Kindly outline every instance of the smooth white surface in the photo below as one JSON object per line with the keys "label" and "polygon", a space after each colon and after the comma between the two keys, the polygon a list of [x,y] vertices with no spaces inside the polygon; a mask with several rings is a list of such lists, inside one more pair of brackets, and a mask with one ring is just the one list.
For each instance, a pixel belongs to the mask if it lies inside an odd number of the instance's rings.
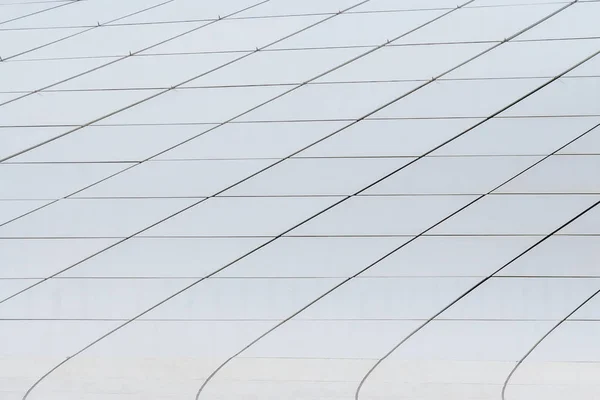
{"label": "smooth white surface", "polygon": [[[550,81],[598,49],[597,2],[477,0],[462,8],[450,0],[292,1],[288,0],[207,2],[174,0],[153,8],[157,0],[52,2],[5,0],[0,7],[0,154],[0,205],[0,400],[192,400],[215,369],[199,400],[355,400],[361,379],[384,357],[358,393],[358,400],[498,400],[509,372],[548,331],[600,288],[598,261],[599,205],[550,237],[546,236],[598,201],[598,128],[576,139],[599,123],[598,56],[554,81]],[[598,296],[552,333],[525,359],[507,385],[507,400],[599,399]],[[1,21],[56,6],[61,7],[6,23]],[[477,197],[510,179],[509,183],[472,204]],[[183,88],[170,88],[191,79]]]}

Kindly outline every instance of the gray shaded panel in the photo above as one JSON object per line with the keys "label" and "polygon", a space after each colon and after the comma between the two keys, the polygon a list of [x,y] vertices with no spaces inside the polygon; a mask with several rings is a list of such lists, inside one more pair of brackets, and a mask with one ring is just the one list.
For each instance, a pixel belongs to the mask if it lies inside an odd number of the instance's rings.
{"label": "gray shaded panel", "polygon": [[208,197],[247,177],[269,165],[270,161],[260,160],[229,160],[225,161],[213,160],[203,160],[201,161],[150,161],[135,167],[111,179],[78,193],[75,197],[102,197],[106,198],[115,197]]}
{"label": "gray shaded panel", "polygon": [[[541,79],[528,79],[516,80],[443,81],[435,82],[409,96],[399,100],[392,105],[376,113],[373,117],[382,118],[420,118],[443,117],[485,117],[502,109],[545,82]],[[521,113],[508,111],[507,115],[524,115]]]}
{"label": "gray shaded panel", "polygon": [[132,52],[137,52],[157,43],[185,32],[196,27],[198,23],[178,23],[179,24],[147,25],[141,25],[103,26],[65,40],[53,44],[19,57],[19,59],[26,60],[45,58],[70,57],[87,57],[124,56]]}
{"label": "gray shaded panel", "polygon": [[190,283],[190,280],[163,280],[99,279],[54,279],[0,305],[0,318],[50,319],[84,319],[92,317],[100,319],[123,318],[130,318]]}
{"label": "gray shaded panel", "polygon": [[0,158],[7,157],[19,152],[27,149],[39,143],[57,136],[66,130],[63,128],[52,128],[44,127],[42,128],[0,128]]}
{"label": "gray shaded panel", "polygon": [[198,2],[194,0],[178,0],[145,12],[125,18],[117,23],[126,23],[130,24],[156,22],[192,20],[213,20],[227,15],[258,3],[260,1],[246,0],[232,0],[225,2]]}
{"label": "gray shaded panel", "polygon": [[72,265],[87,257],[92,255],[115,242],[115,240],[97,239],[4,239],[0,241],[0,263],[3,267],[0,273],[1,278],[44,278]]}
{"label": "gray shaded panel", "polygon": [[[0,107],[0,117],[5,125],[27,126],[40,125],[82,125],[104,116],[121,108],[132,104],[150,96],[157,91],[127,91],[105,92],[101,91],[91,92],[46,92],[34,95],[18,101]],[[94,107],[89,107],[89,104],[94,104]]]}
{"label": "gray shaded panel", "polygon": [[215,235],[254,236],[260,236],[265,235],[274,236],[282,233],[296,224],[324,209],[335,202],[337,198],[286,197],[282,198],[273,197],[237,198],[217,198],[209,199],[196,207],[177,216],[145,232],[143,236],[171,236],[190,235],[211,236]]}
{"label": "gray shaded panel", "polygon": [[[38,212],[29,215],[10,224],[0,227],[0,237],[70,237],[89,236],[96,237],[111,236],[124,237],[132,234],[184,208],[195,201],[190,199],[140,199],[98,200],[66,199],[51,205]],[[28,202],[30,208],[36,206]]]}
{"label": "gray shaded panel", "polygon": [[[158,159],[189,159],[198,158],[202,159],[237,158],[283,158],[320,139],[344,126],[345,122],[320,122],[243,123],[230,123],[220,126],[216,130],[212,131],[158,157]],[[236,143],[236,146],[231,146],[231,143]]]}
{"label": "gray shaded panel", "polygon": [[[321,25],[305,31],[274,46],[274,48],[296,48],[342,46],[352,45],[371,46],[380,45],[417,27],[424,23],[437,17],[443,13],[442,11],[417,11],[408,13],[399,12],[391,13],[343,14]],[[356,29],[358,25],[364,29]]]}
{"label": "gray shaded panel", "polygon": [[405,159],[291,159],[283,162],[254,178],[226,191],[223,195],[246,196],[299,195],[350,195],[363,188],[372,182],[386,175],[403,166],[411,160],[409,157]]}
{"label": "gray shaded panel", "polygon": [[158,5],[164,1],[157,0],[130,0],[126,2],[122,2],[118,0],[104,0],[103,2],[89,1],[83,1],[63,7],[58,7],[43,13],[39,13],[28,17],[4,24],[2,25],[7,28],[31,28],[63,26],[84,25],[94,25],[98,23],[105,23],[111,20],[133,13],[138,12],[146,8]]}
{"label": "gray shaded panel", "polygon": [[[365,193],[377,195],[390,194],[479,194],[486,193],[535,163],[541,157],[508,157],[469,157],[465,158],[453,157],[434,158],[427,157],[409,166],[404,170],[368,189]],[[429,179],[422,179],[425,175]]]}
{"label": "gray shaded panel", "polygon": [[54,199],[61,198],[126,168],[129,164],[94,164],[90,163],[85,165],[65,164],[54,164],[50,165],[36,164],[24,164],[0,165],[0,181],[4,182],[0,190],[0,199]]}
{"label": "gray shaded panel", "polygon": [[[556,17],[539,26],[522,36],[521,39],[552,39],[580,37],[600,36],[600,28],[595,17],[598,13],[600,9],[600,3],[596,2],[579,2],[575,6],[571,7]],[[568,21],[577,21],[577,23],[572,23]]]}
{"label": "gray shaded panel", "polygon": [[424,43],[486,41],[501,41],[543,18],[560,8],[559,4],[545,4],[519,7],[481,8],[464,8],[430,25],[399,40],[398,43]]}
{"label": "gray shaded panel", "polygon": [[388,235],[392,234],[413,235],[417,234],[436,223],[472,200],[474,196],[421,196],[381,197],[369,196],[367,197],[354,197],[319,217],[296,229],[290,234],[295,235]]}
{"label": "gray shaded panel", "polygon": [[406,242],[407,238],[339,238],[283,237],[262,249],[237,262],[215,276],[218,277],[346,277],[358,272],[395,248]]}
{"label": "gray shaded panel", "polygon": [[477,398],[486,399],[499,398],[502,384],[514,363],[552,324],[548,322],[482,321],[434,321],[383,362],[366,383],[361,392],[366,398],[381,396],[397,396],[404,399],[407,392],[416,398],[432,398],[439,396],[454,400],[465,398]]}
{"label": "gray shaded panel", "polygon": [[425,236],[419,238],[407,245],[366,272],[365,276],[389,277],[394,276],[488,276],[525,250],[539,239],[535,237],[506,237],[490,236],[441,237]]}
{"label": "gray shaded panel", "polygon": [[370,83],[362,83],[305,85],[277,101],[259,108],[241,117],[239,121],[266,121],[347,119],[358,119],[418,86],[418,82]]}
{"label": "gray shaded panel", "polygon": [[276,51],[264,51],[256,53],[216,71],[187,83],[182,87],[249,85],[282,84],[301,84],[341,64],[346,62],[363,53],[366,49],[356,49],[341,48],[335,49],[286,50]]}
{"label": "gray shaded panel", "polygon": [[140,105],[108,118],[104,122],[110,124],[163,124],[192,123],[210,123],[223,122],[282,93],[286,89],[281,87],[239,87],[233,88],[175,89]]}
{"label": "gray shaded panel", "polygon": [[42,206],[50,202],[46,200],[4,200],[0,202],[1,205],[0,210],[0,223],[3,224],[11,220]]}
{"label": "gray shaded panel", "polygon": [[109,58],[105,59],[62,59],[48,60],[26,61],[13,61],[0,63],[0,86],[3,91],[34,91],[80,74],[114,60],[116,58]]}
{"label": "gray shaded panel", "polygon": [[[485,78],[534,77],[552,77],[558,74],[597,51],[600,46],[600,40],[585,40],[544,41],[540,42],[509,42],[449,74],[447,78]],[[506,60],[514,60],[514,62],[506,62]]]}
{"label": "gray shaded panel", "polygon": [[428,80],[452,68],[469,59],[490,46],[486,44],[448,44],[450,45],[416,46],[386,46],[319,79],[322,82],[374,80]]}
{"label": "gray shaded panel", "polygon": [[539,92],[506,111],[503,115],[510,116],[537,116],[560,115],[571,115],[575,116],[586,115],[590,115],[597,116],[600,112],[600,77],[588,78],[570,78],[566,77],[559,81],[546,87]]}
{"label": "gray shaded panel", "polygon": [[4,344],[0,351],[0,383],[2,388],[0,392],[5,400],[21,399],[24,393],[41,375],[98,336],[112,329],[117,324],[113,322],[49,321],[0,321],[0,338]]}
{"label": "gray shaded panel", "polygon": [[[115,161],[128,162],[141,161],[207,130],[212,126],[179,125],[171,126],[104,126],[92,125],[69,134],[57,140],[27,152],[11,160],[17,162],[79,162],[102,161]],[[39,132],[48,128],[38,128]]]}
{"label": "gray shaded panel", "polygon": [[0,31],[0,56],[4,59],[14,56],[21,53],[44,45],[68,36],[82,32],[85,28],[65,28],[61,29],[33,30],[14,30]]}
{"label": "gray shaded panel", "polygon": [[300,315],[300,318],[335,319],[410,319],[417,319],[428,318],[441,308],[478,281],[472,278],[395,278],[383,279],[365,278],[354,280],[344,286],[333,295],[325,298],[320,302]]}
{"label": "gray shaded panel", "polygon": [[169,278],[186,277],[201,278],[223,267],[262,244],[268,239],[259,238],[145,238],[135,237],[104,252],[65,272],[60,276],[91,278],[95,277],[148,278]]}
{"label": "gray shaded panel", "polygon": [[[435,151],[434,155],[517,155],[550,154],[596,125],[600,121],[593,117],[576,117],[554,118],[495,118],[481,125],[449,144]],[[575,146],[594,134],[590,133],[583,138],[573,143],[569,148]]]}
{"label": "gray shaded panel", "polygon": [[495,319],[547,319],[558,321],[566,316],[587,298],[597,290],[598,284],[595,280],[578,279],[518,278],[507,278],[489,280],[481,290],[475,290],[450,309],[441,314],[440,318]]}
{"label": "gray shaded panel", "polygon": [[299,156],[317,157],[340,156],[345,157],[368,156],[418,156],[423,154],[479,122],[480,119],[433,119],[379,120],[363,120],[345,129],[334,136],[301,153]]}
{"label": "gray shaded panel", "polygon": [[[282,319],[325,291],[340,280],[332,279],[234,279],[209,279],[197,285],[184,294],[163,305],[144,316],[143,319],[180,319],[184,318],[205,319]],[[238,296],[231,295],[238,292]]]}
{"label": "gray shaded panel", "polygon": [[500,189],[501,192],[541,193],[600,193],[600,179],[598,179],[598,171],[600,171],[600,155],[596,156],[586,156],[582,155],[574,156],[552,156],[537,167],[532,169]]}
{"label": "gray shaded panel", "polygon": [[560,195],[556,196],[548,195],[496,195],[487,197],[432,230],[431,234],[545,234],[550,233],[593,204],[598,200],[597,196]]}
{"label": "gray shaded panel", "polygon": [[300,2],[278,1],[270,1],[246,11],[240,14],[240,18],[247,17],[293,15],[295,14],[316,13],[336,13],[347,8],[359,3],[359,1],[353,0],[332,0],[325,2],[318,0],[307,0]]}
{"label": "gray shaded panel", "polygon": [[553,236],[543,243],[534,251],[528,253],[503,270],[499,275],[528,276],[582,276],[600,277],[600,267],[597,262],[600,245],[600,237],[594,236],[589,237],[583,236]]}
{"label": "gray shaded panel", "polygon": [[57,86],[57,90],[82,89],[146,88],[168,88],[204,73],[208,73],[214,69],[240,56],[232,53],[224,54],[196,54],[153,56],[135,56],[129,57],[110,66],[105,67]]}
{"label": "gray shaded panel", "polygon": [[257,47],[261,48],[275,41],[279,40],[324,18],[323,16],[297,16],[293,17],[258,19],[230,19],[220,21],[164,44],[155,47],[145,52],[145,54],[157,54],[191,52],[224,51],[254,51]]}

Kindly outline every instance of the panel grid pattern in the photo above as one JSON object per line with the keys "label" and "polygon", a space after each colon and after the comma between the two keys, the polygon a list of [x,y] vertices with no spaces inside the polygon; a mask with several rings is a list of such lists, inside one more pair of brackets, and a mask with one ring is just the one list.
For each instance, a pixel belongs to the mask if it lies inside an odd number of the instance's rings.
{"label": "panel grid pattern", "polygon": [[597,381],[600,273],[597,263],[600,240],[600,55],[599,1],[440,0],[282,0],[213,2],[144,0],[12,1],[0,2],[0,339],[0,399],[293,399],[597,399],[600,393]]}

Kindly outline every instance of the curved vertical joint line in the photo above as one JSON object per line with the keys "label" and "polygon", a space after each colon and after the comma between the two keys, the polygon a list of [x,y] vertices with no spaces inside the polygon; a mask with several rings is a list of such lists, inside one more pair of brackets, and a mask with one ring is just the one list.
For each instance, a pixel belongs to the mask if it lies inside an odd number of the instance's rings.
{"label": "curved vertical joint line", "polygon": [[365,383],[370,376],[378,367],[381,363],[391,355],[396,348],[394,348],[394,349],[378,360],[369,370],[363,377],[360,382],[355,393],[354,399],[359,400],[360,393]]}
{"label": "curved vertical joint line", "polygon": [[215,376],[219,373],[222,368],[223,368],[231,362],[238,354],[237,354],[229,358],[228,359],[217,367],[207,378],[203,383],[196,394],[195,399],[195,400],[199,400],[200,396],[209,382],[211,382],[214,377]]}
{"label": "curved vertical joint line", "polygon": [[572,316],[584,306],[588,303],[599,294],[600,294],[600,290],[597,290],[583,302],[565,317],[556,324],[534,344],[524,356],[518,361],[505,380],[502,387],[501,396],[501,400],[506,400],[506,391],[509,384],[512,378],[516,372],[523,363],[536,349],[542,342],[564,323]]}
{"label": "curved vertical joint line", "polygon": [[[94,341],[71,356],[62,361],[41,377],[29,388],[22,399],[22,400],[26,400],[30,394],[41,382],[71,359],[74,358],[96,344],[117,331],[121,329],[130,323],[138,319],[142,316],[161,305],[185,291],[205,279],[206,278],[202,278],[202,279],[170,296],[152,307],[109,332]],[[317,299],[290,317],[274,327],[270,330],[244,348],[226,361],[218,368],[214,371],[204,383],[201,387],[197,394],[196,399],[197,399],[208,383],[225,365],[235,358],[249,347],[265,336],[284,323],[288,320],[292,318],[297,314],[303,311],[303,309],[307,308],[315,302],[319,300],[320,298]],[[398,347],[421,329],[425,325],[423,325],[416,330],[408,337],[403,340],[397,347]],[[338,202],[332,206],[322,211],[318,214],[310,218],[311,219],[326,211],[336,205],[340,203]],[[337,288],[337,286],[322,295],[323,296],[329,295],[328,294]],[[468,292],[464,294],[461,298],[468,294],[471,291],[478,287],[477,285]],[[176,215],[194,206],[195,204],[179,212]],[[436,314],[437,315],[431,318],[435,318],[445,310],[445,309]],[[584,213],[588,211],[599,203],[597,203],[584,212]],[[460,298],[447,307],[447,308],[453,305],[456,301],[460,300]],[[586,60],[577,65],[583,64],[582,63],[588,60]],[[265,3],[270,0],[267,0],[262,3]],[[528,95],[523,98],[529,97]],[[574,219],[569,222],[570,224]],[[539,87],[536,91],[540,89]],[[286,233],[285,231],[282,235]],[[219,271],[223,269],[222,267]],[[380,363],[378,361],[377,365]],[[513,105],[511,104],[509,107]],[[163,221],[157,222],[159,223]],[[590,59],[591,57],[587,58]]]}
{"label": "curved vertical joint line", "polygon": [[72,358],[72,356],[68,356],[60,363],[46,373],[42,376],[32,385],[30,387],[26,392],[22,398],[22,400],[27,400],[32,391],[47,377],[67,362]]}
{"label": "curved vertical joint line", "polygon": [[[376,368],[398,348],[413,336],[443,313],[506,267],[566,226],[586,213],[598,205],[599,201],[576,216],[549,234],[486,278],[464,293],[430,318],[407,336],[382,358],[378,360],[362,379],[355,393],[355,400],[359,400],[360,392],[366,381]],[[196,394],[195,400],[199,400],[201,395],[206,387],[220,371],[234,359],[263,338],[292,318],[316,302],[321,298],[327,295],[343,284],[341,283],[300,310],[260,336],[238,352],[219,365],[207,378],[203,383]],[[598,55],[600,51],[598,51],[578,63],[555,77],[543,85],[512,103],[487,119],[488,120],[542,89],[567,73]],[[518,35],[546,20],[559,12],[555,12],[518,33]],[[438,78],[433,77],[430,82],[436,81],[439,77],[444,76],[447,72],[438,76]],[[508,41],[517,36],[512,37],[504,40]],[[465,3],[465,5],[469,4],[475,0]],[[380,108],[384,108],[392,102]],[[347,197],[346,199],[355,195],[355,194]],[[362,189],[359,193],[365,190],[367,189]],[[565,7],[558,11],[566,9]]]}
{"label": "curved vertical joint line", "polygon": [[[361,380],[356,390],[354,400],[360,400],[360,394],[364,385],[368,379],[379,366],[384,361],[388,358],[399,348],[411,338],[449,309],[495,276],[507,267],[528,253],[566,227],[600,205],[600,200],[599,200],[554,230],[532,245],[485,278],[473,286],[440,310],[434,315],[425,321],[399,342],[373,365]],[[600,289],[573,311],[558,324],[537,343],[516,366],[507,379],[504,386],[506,386],[511,377],[518,366],[549,334],[595,296],[600,292]],[[505,388],[503,386],[502,393],[504,397]],[[502,400],[506,400],[503,396]]]}

